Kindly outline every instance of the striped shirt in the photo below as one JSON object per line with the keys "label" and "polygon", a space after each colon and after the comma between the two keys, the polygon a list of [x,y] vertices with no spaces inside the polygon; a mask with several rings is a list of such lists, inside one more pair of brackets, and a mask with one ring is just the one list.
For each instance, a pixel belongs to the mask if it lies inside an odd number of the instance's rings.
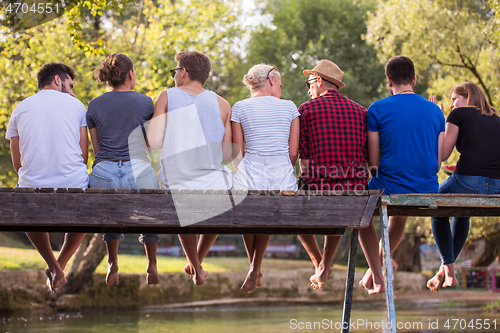
{"label": "striped shirt", "polygon": [[291,101],[287,100],[282,100],[272,96],[264,96],[260,97],[254,97],[237,102],[232,109],[231,121],[241,124],[244,136],[245,144],[245,153],[264,156],[279,155],[289,155],[289,147],[288,143],[290,134],[290,127],[293,119],[300,115],[295,104]]}

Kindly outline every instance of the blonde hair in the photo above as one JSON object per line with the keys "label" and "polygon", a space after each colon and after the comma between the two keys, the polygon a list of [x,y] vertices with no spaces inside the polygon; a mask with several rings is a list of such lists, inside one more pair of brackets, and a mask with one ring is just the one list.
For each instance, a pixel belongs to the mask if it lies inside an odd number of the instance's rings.
{"label": "blonde hair", "polygon": [[482,114],[487,116],[498,115],[498,110],[494,107],[490,105],[486,99],[485,95],[479,87],[473,83],[467,82],[459,84],[450,90],[450,95],[454,92],[459,95],[467,99],[467,103],[466,106],[476,107]]}
{"label": "blonde hair", "polygon": [[275,66],[264,64],[259,64],[252,67],[244,77],[243,83],[249,88],[250,92],[254,92],[265,84],[268,78],[268,77],[281,78],[280,74],[277,70]]}

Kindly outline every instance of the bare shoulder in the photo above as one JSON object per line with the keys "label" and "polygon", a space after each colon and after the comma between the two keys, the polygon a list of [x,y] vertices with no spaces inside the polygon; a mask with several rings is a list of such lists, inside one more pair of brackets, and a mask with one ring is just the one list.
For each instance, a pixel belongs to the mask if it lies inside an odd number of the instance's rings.
{"label": "bare shoulder", "polygon": [[218,95],[217,94],[217,98],[219,105],[221,113],[221,115],[230,115],[231,111],[231,107],[229,103],[222,97]]}
{"label": "bare shoulder", "polygon": [[167,90],[163,90],[158,96],[155,102],[154,109],[154,117],[161,115],[167,112],[168,108],[168,101]]}
{"label": "bare shoulder", "polygon": [[168,100],[167,91],[167,89],[163,90],[157,97],[156,102],[163,100]]}

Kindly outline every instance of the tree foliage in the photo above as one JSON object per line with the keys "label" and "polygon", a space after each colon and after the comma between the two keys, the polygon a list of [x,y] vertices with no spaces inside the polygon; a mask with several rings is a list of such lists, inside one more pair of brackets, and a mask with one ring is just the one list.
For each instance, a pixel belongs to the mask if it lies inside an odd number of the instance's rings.
{"label": "tree foliage", "polygon": [[[95,2],[82,1],[83,6],[75,6],[67,15],[30,29],[18,32],[12,32],[6,27],[0,27],[0,130],[0,135],[4,137],[9,117],[14,107],[24,99],[37,92],[36,73],[43,64],[53,61],[61,61],[73,67],[78,76],[75,82],[75,94],[85,105],[93,98],[104,92],[107,88],[93,79],[91,73],[99,64],[106,54],[115,53],[125,53],[134,61],[137,78],[136,90],[153,98],[162,90],[173,83],[169,70],[177,65],[174,56],[179,51],[196,49],[207,54],[212,61],[214,71],[218,76],[208,83],[208,87],[221,83],[233,62],[226,60],[232,51],[233,39],[241,34],[238,20],[238,3],[224,0],[203,0],[111,1],[99,1]],[[1,139],[0,150],[1,186],[15,186],[17,176],[10,165],[10,154],[8,150],[8,141]]]}
{"label": "tree foliage", "polygon": [[297,105],[309,99],[304,81],[308,78],[301,72],[305,69],[312,69],[320,59],[328,59],[336,63],[344,72],[344,80],[346,87],[341,90],[343,94],[367,107],[377,99],[381,97],[381,87],[384,81],[384,68],[378,61],[375,49],[363,40],[363,36],[366,32],[365,22],[368,10],[374,9],[375,1],[367,0],[341,0],[337,1],[323,0],[314,1],[300,0],[269,0],[263,12],[272,18],[270,24],[262,23],[251,35],[246,64],[247,70],[253,65],[260,63],[266,63],[277,66],[282,76],[283,98],[293,100]]}
{"label": "tree foliage", "polygon": [[494,21],[494,15],[487,3],[480,0],[440,0],[436,1],[418,0],[385,0],[379,2],[376,12],[369,14],[367,40],[377,48],[381,60],[385,61],[395,55],[402,54],[411,57],[414,61],[420,77],[429,84],[429,93],[441,96],[447,99],[447,93],[455,85],[461,82],[468,81],[478,84],[483,90],[492,104],[497,104],[495,97],[498,93],[500,69],[498,43],[495,43],[492,29]]}

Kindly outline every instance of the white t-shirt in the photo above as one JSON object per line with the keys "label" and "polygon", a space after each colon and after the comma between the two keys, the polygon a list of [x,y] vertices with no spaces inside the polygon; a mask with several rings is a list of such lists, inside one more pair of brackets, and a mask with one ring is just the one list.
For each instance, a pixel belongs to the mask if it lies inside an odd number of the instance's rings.
{"label": "white t-shirt", "polygon": [[236,122],[241,124],[244,136],[245,146],[245,153],[247,153],[264,156],[281,155],[289,155],[289,139],[292,120],[300,115],[295,104],[291,101],[287,100],[282,100],[276,97],[270,96],[263,96],[261,97],[255,97],[236,102],[232,109],[231,121]]}
{"label": "white t-shirt", "polygon": [[22,166],[19,171],[19,187],[86,188],[88,183],[88,175],[86,166],[83,162],[82,153],[80,145],[80,128],[86,126],[86,110],[84,105],[77,99],[71,95],[53,90],[42,90],[18,104],[14,110],[9,121],[6,134],[7,140],[19,135],[19,141]]}

